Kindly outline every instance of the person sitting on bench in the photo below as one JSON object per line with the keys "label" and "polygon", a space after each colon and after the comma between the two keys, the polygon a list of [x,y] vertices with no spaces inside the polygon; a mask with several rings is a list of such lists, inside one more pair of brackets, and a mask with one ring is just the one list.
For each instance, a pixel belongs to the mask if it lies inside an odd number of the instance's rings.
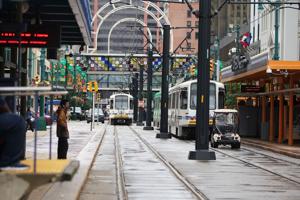
{"label": "person sitting on bench", "polygon": [[11,113],[4,99],[0,98],[0,167],[17,166],[19,162],[22,158],[24,154],[25,147],[26,133],[26,125],[25,120],[21,117],[15,114]]}

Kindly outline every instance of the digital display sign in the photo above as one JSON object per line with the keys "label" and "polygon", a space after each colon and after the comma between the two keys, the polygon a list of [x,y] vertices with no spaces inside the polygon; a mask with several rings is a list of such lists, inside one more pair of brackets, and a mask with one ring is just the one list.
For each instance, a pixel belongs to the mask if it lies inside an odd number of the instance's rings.
{"label": "digital display sign", "polygon": [[241,92],[244,93],[253,93],[264,92],[264,88],[259,86],[253,85],[241,85]]}
{"label": "digital display sign", "polygon": [[[27,26],[26,30],[18,31],[18,26],[21,26],[17,24],[16,25],[11,25],[7,26],[3,25],[0,26],[0,46],[20,47],[26,47],[49,48],[59,48],[60,46],[60,30],[58,26],[32,25]],[[15,28],[11,28],[14,27],[15,26]]]}

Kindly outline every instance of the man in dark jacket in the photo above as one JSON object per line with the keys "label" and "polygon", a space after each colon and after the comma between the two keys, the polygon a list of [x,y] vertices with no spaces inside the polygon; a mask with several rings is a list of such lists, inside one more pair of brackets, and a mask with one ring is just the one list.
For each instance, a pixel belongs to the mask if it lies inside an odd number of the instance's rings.
{"label": "man in dark jacket", "polygon": [[18,162],[21,160],[24,155],[26,135],[26,124],[23,118],[15,114],[11,113],[4,99],[0,98],[0,167],[11,166],[17,166]]}
{"label": "man in dark jacket", "polygon": [[57,152],[58,156],[58,159],[65,159],[67,158],[68,144],[69,133],[67,123],[67,113],[69,105],[69,102],[66,100],[61,100],[60,105],[56,113],[57,113],[57,130],[58,144],[58,148]]}

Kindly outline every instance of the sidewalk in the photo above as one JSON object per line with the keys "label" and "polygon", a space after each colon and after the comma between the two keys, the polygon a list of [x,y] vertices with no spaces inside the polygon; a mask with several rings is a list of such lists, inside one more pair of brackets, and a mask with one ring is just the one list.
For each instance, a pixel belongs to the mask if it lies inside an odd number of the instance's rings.
{"label": "sidewalk", "polygon": [[[76,199],[79,194],[81,188],[84,183],[87,176],[88,171],[91,165],[105,129],[105,125],[95,125],[95,129],[92,131],[90,131],[90,124],[87,124],[86,121],[78,122],[80,121],[70,121],[68,125],[70,134],[68,155],[68,159],[73,160],[79,160],[80,164],[79,168],[77,172],[71,181],[59,182],[55,182],[43,185],[39,187],[32,191],[28,199]],[[42,131],[38,133],[37,142],[37,159],[49,159],[49,129],[46,131]],[[34,142],[33,136],[32,132],[27,135],[26,146],[26,155],[27,159],[32,159]],[[57,159],[57,145],[56,128],[56,124],[53,125],[52,140],[52,159]]]}
{"label": "sidewalk", "polygon": [[242,144],[243,144],[259,148],[273,152],[281,154],[295,158],[300,159],[300,146],[289,146],[284,144],[272,143],[267,141],[263,141],[258,139],[242,138]]}

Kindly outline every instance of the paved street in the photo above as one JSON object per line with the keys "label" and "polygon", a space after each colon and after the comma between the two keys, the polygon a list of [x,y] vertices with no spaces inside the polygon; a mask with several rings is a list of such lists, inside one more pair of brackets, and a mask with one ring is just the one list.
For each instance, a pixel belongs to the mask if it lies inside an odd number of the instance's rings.
{"label": "paved street", "polygon": [[[174,175],[151,151],[149,147],[154,149],[168,163],[191,185],[207,199],[300,199],[299,168],[300,161],[297,159],[247,146],[243,147],[239,150],[233,150],[227,147],[221,147],[216,150],[217,161],[195,161],[187,159],[188,152],[195,149],[194,141],[184,140],[179,140],[175,138],[167,140],[159,139],[155,138],[156,131],[143,131],[142,127],[132,126],[137,135],[128,127],[124,126],[112,126],[108,125],[104,139],[100,149],[81,194],[80,200],[101,199],[117,199],[125,195],[129,199],[197,199]],[[121,164],[118,164],[118,159],[120,159]],[[122,194],[122,188],[126,191]]]}

